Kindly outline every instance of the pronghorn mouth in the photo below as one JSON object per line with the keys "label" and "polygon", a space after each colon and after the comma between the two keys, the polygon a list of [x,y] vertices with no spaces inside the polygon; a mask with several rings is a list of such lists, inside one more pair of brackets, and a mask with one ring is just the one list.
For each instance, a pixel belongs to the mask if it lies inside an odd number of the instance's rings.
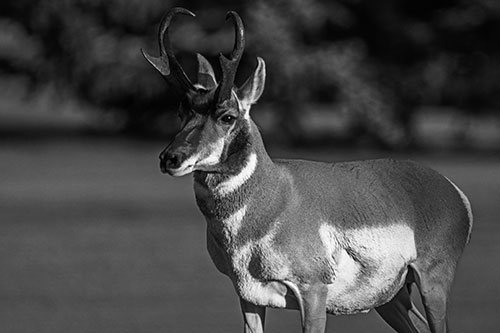
{"label": "pronghorn mouth", "polygon": [[160,169],[163,174],[168,174],[171,176],[182,176],[190,173],[193,172],[195,164],[189,164],[185,166],[182,165],[176,168],[171,168],[167,167],[166,162],[162,161],[161,161],[160,165]]}

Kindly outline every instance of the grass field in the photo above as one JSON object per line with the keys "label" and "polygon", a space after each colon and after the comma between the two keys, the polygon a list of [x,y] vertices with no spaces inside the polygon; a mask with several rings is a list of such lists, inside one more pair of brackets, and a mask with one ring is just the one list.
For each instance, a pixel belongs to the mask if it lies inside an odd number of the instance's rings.
{"label": "grass field", "polygon": [[[228,279],[215,270],[205,248],[205,223],[195,204],[191,177],[172,178],[159,174],[157,156],[162,147],[161,143],[90,139],[47,141],[0,142],[0,332],[104,332],[240,332],[242,322],[237,298]],[[434,167],[455,181],[469,196],[475,212],[475,225],[472,240],[461,263],[453,291],[450,318],[452,332],[498,332],[500,318],[500,158],[413,155],[412,158]],[[391,332],[390,328],[373,312],[366,315],[329,317],[330,332]],[[299,312],[268,310],[267,332],[300,332]],[[332,150],[315,153],[297,152],[278,152],[273,155],[307,157],[324,160],[337,160],[370,157],[379,157],[377,153],[342,154]]]}

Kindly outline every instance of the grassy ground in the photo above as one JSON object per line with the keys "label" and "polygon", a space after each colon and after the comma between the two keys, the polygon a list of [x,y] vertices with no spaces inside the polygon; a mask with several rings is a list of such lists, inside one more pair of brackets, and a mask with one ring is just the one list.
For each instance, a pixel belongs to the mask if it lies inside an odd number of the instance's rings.
{"label": "grassy ground", "polygon": [[[191,177],[172,178],[159,174],[157,157],[162,144],[101,140],[57,141],[59,142],[3,142],[0,149],[0,332],[106,332],[241,332],[241,318],[238,302],[229,280],[215,270],[205,249],[205,222],[195,206]],[[453,332],[489,332],[498,330],[500,299],[500,219],[500,159],[432,156],[411,156],[433,167],[450,177],[470,196],[476,216],[473,238],[460,266],[453,292],[450,319]],[[329,317],[330,332],[391,332],[375,312],[365,315]],[[268,332],[299,332],[299,316],[297,312],[268,310]],[[307,157],[329,160],[376,157],[376,153],[347,155],[331,151],[319,153],[293,152],[280,152],[274,155]]]}

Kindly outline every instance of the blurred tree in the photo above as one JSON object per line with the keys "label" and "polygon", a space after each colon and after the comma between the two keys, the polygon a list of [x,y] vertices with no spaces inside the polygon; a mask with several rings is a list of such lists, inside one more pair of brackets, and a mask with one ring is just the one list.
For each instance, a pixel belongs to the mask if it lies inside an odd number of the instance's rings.
{"label": "blurred tree", "polygon": [[351,140],[367,136],[381,144],[392,146],[399,145],[404,139],[402,132],[395,122],[393,100],[384,87],[378,84],[375,76],[376,72],[366,53],[366,43],[356,35],[347,33],[356,28],[356,14],[341,2],[304,0],[282,1],[259,1],[250,13],[252,20],[249,25],[253,28],[255,41],[251,43],[268,62],[269,71],[268,96],[278,110],[283,131],[295,142],[309,142],[301,125],[307,120],[304,116],[311,103],[337,103],[332,108],[348,110],[348,129],[343,132],[349,133]]}
{"label": "blurred tree", "polygon": [[[1,22],[11,27],[12,45],[16,46],[13,51],[8,45],[2,48],[0,67],[3,72],[28,76],[33,86],[37,86],[50,83],[55,84],[61,94],[72,95],[110,112],[119,111],[126,130],[142,130],[149,122],[151,115],[160,112],[160,105],[167,105],[170,100],[158,83],[159,79],[150,72],[142,69],[139,48],[144,45],[143,37],[151,27],[151,22],[161,19],[163,6],[160,1],[80,1],[51,0],[53,1],[12,1],[2,2],[1,14],[3,18]],[[26,54],[26,49],[31,51]]]}
{"label": "blurred tree", "polygon": [[500,44],[496,40],[500,27],[500,2],[488,0],[382,0],[378,1],[360,0],[295,0],[223,1],[211,2],[195,0],[189,2],[161,0],[44,0],[13,0],[0,2],[0,72],[5,76],[23,76],[32,89],[48,84],[57,86],[62,95],[76,97],[116,116],[123,130],[136,133],[169,132],[177,125],[172,110],[178,105],[175,97],[170,93],[159,75],[149,68],[138,51],[142,47],[157,53],[156,29],[161,17],[167,9],[177,5],[184,6],[198,13],[199,19],[179,18],[172,28],[172,38],[186,71],[193,77],[196,66],[194,52],[201,52],[216,64],[219,51],[228,52],[232,45],[232,28],[222,25],[224,14],[229,8],[240,12],[246,23],[249,40],[237,79],[239,83],[254,68],[256,55],[264,57],[268,66],[268,81],[263,103],[268,102],[276,112],[280,132],[287,142],[311,142],[319,140],[317,133],[306,130],[309,115],[318,104],[326,104],[331,111],[343,113],[346,119],[343,131],[347,140],[369,139],[390,147],[405,145],[412,141],[412,123],[415,112],[423,105],[449,105],[476,115],[482,110],[497,111],[500,105],[499,77],[500,71]]}
{"label": "blurred tree", "polygon": [[[49,84],[54,84],[60,94],[70,98],[75,97],[113,115],[124,131],[141,134],[173,131],[177,124],[175,111],[178,102],[173,94],[168,90],[160,75],[150,68],[140,53],[140,48],[146,48],[157,53],[157,26],[167,9],[181,4],[175,1],[143,0],[96,0],[92,1],[82,0],[42,0],[22,1],[5,1],[0,4],[0,73],[26,77],[32,89]],[[173,42],[180,50],[179,58],[185,63],[186,70],[192,74],[194,70],[194,52],[207,52],[213,56],[219,52],[220,41],[232,41],[231,30],[217,31],[228,7],[235,8],[233,4],[221,2],[214,6],[200,0],[189,2],[190,9],[205,8],[210,15],[201,15],[208,24],[181,19],[173,28]],[[175,34],[180,26],[184,34]]]}
{"label": "blurred tree", "polygon": [[385,0],[375,1],[345,1],[359,19],[357,27],[352,32],[366,42],[370,61],[377,69],[378,81],[384,84],[394,95],[395,114],[399,119],[408,139],[412,139],[412,119],[420,106],[446,106],[470,116],[476,116],[485,112],[497,114],[500,106],[500,85],[498,81],[498,74],[500,63],[500,44],[496,41],[500,26],[500,3],[496,1],[482,0],[443,0],[439,1],[427,0],[417,2],[408,0]]}

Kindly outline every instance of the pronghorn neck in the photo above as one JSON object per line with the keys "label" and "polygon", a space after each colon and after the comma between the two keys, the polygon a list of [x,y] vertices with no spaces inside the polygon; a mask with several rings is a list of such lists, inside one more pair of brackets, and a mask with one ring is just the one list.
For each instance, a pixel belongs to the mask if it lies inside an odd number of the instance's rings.
{"label": "pronghorn neck", "polygon": [[[208,223],[209,230],[218,238],[227,241],[234,236],[235,231],[234,226],[239,225],[248,214],[263,202],[273,201],[277,191],[270,190],[280,187],[281,181],[278,168],[273,162],[265,150],[260,134],[255,124],[250,119],[245,138],[239,138],[245,143],[231,155],[222,166],[223,172],[212,173],[202,172],[195,172],[194,187],[197,203]],[[229,233],[233,235],[228,238]]]}

